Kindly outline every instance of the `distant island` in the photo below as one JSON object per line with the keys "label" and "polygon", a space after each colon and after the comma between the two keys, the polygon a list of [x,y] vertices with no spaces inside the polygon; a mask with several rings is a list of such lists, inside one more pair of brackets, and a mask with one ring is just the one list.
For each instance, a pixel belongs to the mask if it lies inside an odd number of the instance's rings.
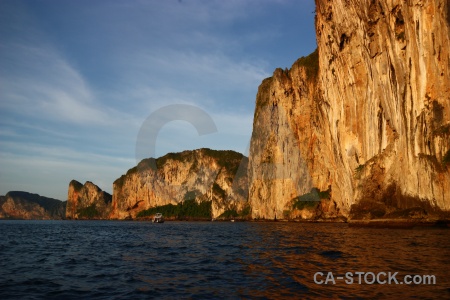
{"label": "distant island", "polygon": [[66,205],[67,201],[63,201],[42,196],[39,195],[21,191],[11,191],[4,196],[0,196],[0,219],[36,219],[40,220],[59,219],[65,219],[66,213]]}

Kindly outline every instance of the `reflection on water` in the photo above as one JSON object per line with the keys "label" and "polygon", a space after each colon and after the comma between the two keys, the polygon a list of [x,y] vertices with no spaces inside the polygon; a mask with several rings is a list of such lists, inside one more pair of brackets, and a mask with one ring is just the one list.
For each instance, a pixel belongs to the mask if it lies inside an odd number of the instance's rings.
{"label": "reflection on water", "polygon": [[[280,297],[287,298],[383,298],[387,297],[450,298],[450,282],[447,273],[450,263],[450,231],[443,229],[422,229],[407,230],[350,228],[345,224],[261,223],[205,223],[171,222],[156,224],[141,222],[79,221],[0,221],[0,299],[32,296],[48,298],[112,298],[146,298],[150,297],[185,298],[276,298]],[[348,285],[342,280],[337,280],[336,284],[322,285],[315,284],[313,279],[316,272],[333,272],[334,276],[344,276],[346,272],[399,272],[397,278],[400,282],[405,274],[436,275],[437,285],[419,285],[357,284],[356,275],[354,284]]]}

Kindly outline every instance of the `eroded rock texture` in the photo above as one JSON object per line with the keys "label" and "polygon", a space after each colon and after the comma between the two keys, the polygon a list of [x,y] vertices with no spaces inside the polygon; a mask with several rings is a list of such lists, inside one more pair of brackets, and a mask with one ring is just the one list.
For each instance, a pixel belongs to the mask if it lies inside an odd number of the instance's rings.
{"label": "eroded rock texture", "polygon": [[66,217],[69,219],[108,219],[111,212],[111,208],[112,196],[108,193],[103,191],[97,186],[91,182],[87,181],[84,185],[74,179],[69,183],[68,194],[68,198],[66,210]]}
{"label": "eroded rock texture", "polygon": [[218,151],[207,149],[200,149],[178,153],[170,153],[155,160],[151,159],[145,159],[114,182],[113,187],[113,194],[112,211],[110,217],[116,219],[135,218],[138,212],[154,207],[169,204],[177,204],[185,200],[212,201],[212,217],[217,217],[225,211],[231,209],[241,210],[247,202],[248,190],[248,184],[246,172],[248,161],[243,155],[233,151]]}
{"label": "eroded rock texture", "polygon": [[[258,91],[249,161],[249,198],[254,218],[270,218],[295,217],[310,218],[342,216],[356,218],[378,218],[403,215],[399,211],[405,211],[404,217],[425,217],[434,213],[450,210],[450,112],[449,1],[345,0],[321,1],[316,0],[316,18],[317,52],[296,62],[289,71],[277,69],[272,77],[264,80]],[[295,202],[300,196],[309,193],[314,186],[322,199],[320,191],[328,191],[323,200],[311,210],[295,211]]]}

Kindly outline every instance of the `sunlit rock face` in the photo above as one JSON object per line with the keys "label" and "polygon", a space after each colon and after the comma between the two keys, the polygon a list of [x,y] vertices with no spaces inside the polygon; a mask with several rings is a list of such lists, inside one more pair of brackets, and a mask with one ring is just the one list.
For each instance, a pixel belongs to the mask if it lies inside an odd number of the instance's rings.
{"label": "sunlit rock face", "polygon": [[[258,91],[249,161],[249,200],[252,206],[252,215],[256,218],[276,218],[299,215],[309,218],[344,216],[354,218],[368,218],[425,216],[450,209],[450,115],[449,32],[450,22],[448,1],[378,1],[335,0],[331,1],[316,1],[316,23],[317,53],[296,62],[290,70],[276,70],[271,78],[264,80]],[[312,214],[294,212],[295,199],[311,191],[313,187],[320,191],[329,191],[328,198],[315,207]],[[401,211],[414,213],[402,215]]]}
{"label": "sunlit rock face", "polygon": [[84,185],[73,179],[69,184],[68,193],[68,197],[66,209],[66,218],[71,219],[106,219],[110,217],[112,197],[109,193],[103,191],[97,186],[91,182],[87,181]]}
{"label": "sunlit rock face", "polygon": [[61,219],[65,218],[65,212],[66,202],[55,199],[44,197],[37,194],[28,193],[28,192],[13,191],[8,193],[4,196],[0,196],[0,219],[33,219],[38,220]]}
{"label": "sunlit rock face", "polygon": [[317,90],[318,62],[317,51],[306,58],[299,59],[289,71],[277,69],[271,78],[265,79],[258,90],[249,158],[249,200],[254,218],[284,218],[287,211],[292,209],[292,200],[296,197],[307,193],[314,187],[323,190],[328,190],[332,183],[332,176],[327,168],[329,158],[330,146],[324,142],[325,138],[326,119],[322,111],[320,95]]}
{"label": "sunlit rock face", "polygon": [[113,187],[113,194],[112,211],[110,217],[116,219],[135,218],[139,212],[153,207],[169,204],[177,204],[185,200],[195,199],[197,202],[212,201],[212,217],[217,217],[225,211],[231,209],[241,210],[247,204],[248,190],[247,169],[248,159],[241,154],[233,151],[218,151],[207,149],[200,149],[178,153],[170,153],[157,159],[145,159],[114,182]]}

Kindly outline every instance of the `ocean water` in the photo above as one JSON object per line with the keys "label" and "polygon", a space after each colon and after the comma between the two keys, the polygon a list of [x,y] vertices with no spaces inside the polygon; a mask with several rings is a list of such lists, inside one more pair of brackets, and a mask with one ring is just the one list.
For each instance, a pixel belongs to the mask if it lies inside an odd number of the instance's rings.
{"label": "ocean water", "polygon": [[[345,224],[338,224],[227,222],[167,222],[163,224],[143,222],[93,221],[0,221],[0,299],[134,299],[163,298],[171,299],[188,298],[198,299],[231,298],[273,299],[344,298],[450,299],[450,229],[384,229],[350,228]],[[399,272],[394,278],[401,283],[405,275],[435,275],[436,284],[396,284],[387,282],[389,272]],[[334,277],[345,276],[346,272],[352,272],[353,285]],[[380,283],[372,283],[371,273],[380,276]],[[322,284],[315,283],[314,276],[318,271],[325,275],[316,277]],[[330,280],[325,284],[329,271],[336,282]],[[356,272],[365,272],[360,283]]]}

